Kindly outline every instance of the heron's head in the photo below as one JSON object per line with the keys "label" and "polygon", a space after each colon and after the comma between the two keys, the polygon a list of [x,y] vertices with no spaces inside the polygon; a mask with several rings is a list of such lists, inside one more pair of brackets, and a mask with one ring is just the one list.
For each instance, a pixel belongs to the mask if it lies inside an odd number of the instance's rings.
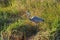
{"label": "heron's head", "polygon": [[26,11],[27,18],[28,16],[30,19],[31,14],[30,11]]}

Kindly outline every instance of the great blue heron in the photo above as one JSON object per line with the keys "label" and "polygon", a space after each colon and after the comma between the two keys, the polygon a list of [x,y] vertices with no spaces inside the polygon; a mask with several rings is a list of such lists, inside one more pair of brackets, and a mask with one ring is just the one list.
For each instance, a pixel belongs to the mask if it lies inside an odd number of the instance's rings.
{"label": "great blue heron", "polygon": [[31,17],[30,18],[31,14],[28,10],[26,13],[29,20],[35,23],[36,23],[36,25],[40,22],[44,22],[44,19],[41,18],[36,16]]}

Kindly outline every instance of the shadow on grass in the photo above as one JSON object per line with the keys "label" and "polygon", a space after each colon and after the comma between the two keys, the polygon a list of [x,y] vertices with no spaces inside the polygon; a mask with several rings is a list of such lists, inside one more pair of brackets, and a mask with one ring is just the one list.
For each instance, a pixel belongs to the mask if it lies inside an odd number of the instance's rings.
{"label": "shadow on grass", "polygon": [[23,25],[17,28],[15,28],[11,30],[11,34],[10,35],[6,32],[3,32],[2,35],[4,37],[1,37],[5,40],[5,39],[9,40],[7,39],[12,40],[18,40],[16,39],[21,40],[25,40],[26,38],[26,40],[33,36],[34,35],[38,34],[36,33],[40,31],[38,27],[34,26],[27,25]]}
{"label": "shadow on grass", "polygon": [[15,30],[25,33],[26,37],[30,37],[30,36],[38,34],[36,33],[39,32],[39,28],[35,26],[25,25],[23,25],[18,28],[14,29],[11,30]]}

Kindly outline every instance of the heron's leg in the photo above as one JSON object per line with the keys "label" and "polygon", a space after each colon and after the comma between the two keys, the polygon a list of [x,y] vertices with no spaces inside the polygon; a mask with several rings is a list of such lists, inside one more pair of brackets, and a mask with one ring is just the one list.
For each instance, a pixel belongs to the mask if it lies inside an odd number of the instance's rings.
{"label": "heron's leg", "polygon": [[37,31],[36,29],[37,33],[39,30],[39,25],[38,24],[40,23],[36,23],[36,27]]}
{"label": "heron's leg", "polygon": [[39,23],[36,23],[36,27],[39,27]]}

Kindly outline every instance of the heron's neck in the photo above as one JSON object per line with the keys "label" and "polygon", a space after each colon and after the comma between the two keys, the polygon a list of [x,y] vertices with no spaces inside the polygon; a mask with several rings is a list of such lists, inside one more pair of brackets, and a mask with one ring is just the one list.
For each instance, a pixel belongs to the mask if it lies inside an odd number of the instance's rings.
{"label": "heron's neck", "polygon": [[29,18],[32,16],[29,14],[26,15],[28,19]]}
{"label": "heron's neck", "polygon": [[28,16],[26,17],[29,19],[32,17]]}

